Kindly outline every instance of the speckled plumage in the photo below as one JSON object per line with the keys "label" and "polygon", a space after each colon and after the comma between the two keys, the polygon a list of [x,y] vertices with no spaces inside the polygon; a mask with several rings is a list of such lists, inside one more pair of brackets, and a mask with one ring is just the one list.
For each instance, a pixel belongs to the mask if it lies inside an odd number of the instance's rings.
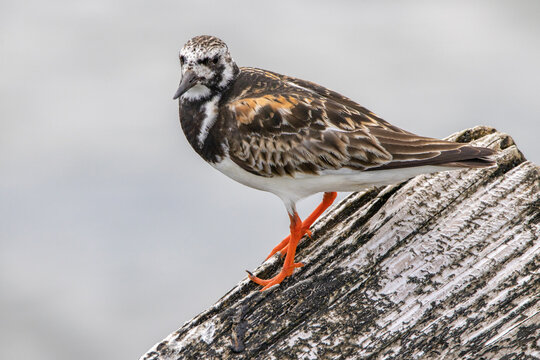
{"label": "speckled plumage", "polygon": [[493,163],[485,157],[493,154],[492,150],[415,135],[392,125],[350,99],[314,83],[264,70],[248,67],[238,68],[232,59],[224,42],[212,36],[201,36],[192,39],[185,45],[180,54],[184,69],[200,72],[205,80],[195,86],[197,96],[189,96],[191,89],[180,97],[180,118],[183,130],[192,147],[208,162],[215,165],[227,158],[243,170],[257,176],[301,178],[307,175],[319,175],[368,171],[427,166],[460,167],[485,167]]}
{"label": "speckled plumage", "polygon": [[[231,159],[245,170],[261,176],[295,176],[299,174],[320,174],[327,170],[337,170],[344,168],[359,170],[368,170],[426,165],[446,165],[458,161],[467,160],[491,154],[492,150],[475,148],[466,144],[460,144],[418,136],[395,127],[346,97],[310,82],[254,68],[241,68],[238,78],[232,86],[229,96],[223,103],[221,112],[224,122],[231,124],[234,131],[229,142]],[[481,165],[485,160],[478,160]]]}
{"label": "speckled plumage", "polygon": [[[490,149],[419,136],[392,125],[350,99],[314,83],[260,69],[237,66],[223,41],[211,36],[199,36],[190,40],[180,52],[182,79],[174,98],[179,98],[180,120],[182,128],[191,146],[209,163],[224,174],[245,185],[273,193],[283,200],[291,220],[291,235],[283,240],[272,252],[287,252],[283,268],[277,276],[268,280],[259,279],[250,274],[250,279],[263,286],[263,290],[278,284],[302,264],[293,262],[297,243],[319,215],[334,201],[337,191],[353,191],[400,182],[420,174],[466,167],[486,167],[495,164],[487,157],[495,152]],[[324,192],[323,202],[303,223],[294,206],[299,199],[320,192]]]}

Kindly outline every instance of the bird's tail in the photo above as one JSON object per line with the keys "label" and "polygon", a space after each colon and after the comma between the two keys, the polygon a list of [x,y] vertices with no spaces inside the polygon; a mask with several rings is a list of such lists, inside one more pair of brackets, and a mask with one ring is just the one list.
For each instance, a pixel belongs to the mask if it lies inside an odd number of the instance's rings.
{"label": "bird's tail", "polygon": [[429,165],[436,166],[461,167],[466,168],[483,168],[495,166],[496,162],[489,157],[497,152],[491,148],[473,146],[467,143],[459,143],[419,136],[409,133],[404,133],[390,132],[387,130],[375,130],[371,132],[374,133],[380,143],[392,156],[392,160],[379,166],[372,167],[366,170],[395,169]]}

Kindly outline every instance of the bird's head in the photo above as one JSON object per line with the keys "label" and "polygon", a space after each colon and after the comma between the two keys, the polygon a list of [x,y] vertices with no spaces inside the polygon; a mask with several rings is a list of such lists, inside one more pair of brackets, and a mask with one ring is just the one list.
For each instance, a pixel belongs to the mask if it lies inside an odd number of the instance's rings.
{"label": "bird's head", "polygon": [[223,90],[231,83],[240,71],[229,53],[227,45],[221,40],[212,36],[203,35],[192,38],[188,41],[180,51],[179,56],[181,66],[182,76],[179,87],[173,98],[175,99],[180,98],[190,100],[197,100],[210,97],[215,93]]}

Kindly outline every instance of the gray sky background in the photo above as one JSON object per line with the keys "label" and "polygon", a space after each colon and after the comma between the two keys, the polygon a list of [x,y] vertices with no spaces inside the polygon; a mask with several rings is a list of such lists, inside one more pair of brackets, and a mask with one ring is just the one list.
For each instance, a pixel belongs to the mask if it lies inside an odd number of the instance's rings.
{"label": "gray sky background", "polygon": [[[255,269],[288,230],[288,218],[279,198],[234,183],[198,158],[184,138],[178,122],[177,103],[171,99],[179,80],[178,49],[192,36],[209,33],[225,40],[239,66],[255,66],[314,81],[347,95],[394,124],[422,135],[441,137],[478,124],[491,125],[512,135],[528,159],[540,163],[540,40],[540,2],[536,1],[234,1],[36,1],[2,1],[0,10],[0,358],[54,360],[137,359],[148,348],[214,302],[245,276],[244,269]],[[316,196],[300,204],[303,216],[320,200]]]}

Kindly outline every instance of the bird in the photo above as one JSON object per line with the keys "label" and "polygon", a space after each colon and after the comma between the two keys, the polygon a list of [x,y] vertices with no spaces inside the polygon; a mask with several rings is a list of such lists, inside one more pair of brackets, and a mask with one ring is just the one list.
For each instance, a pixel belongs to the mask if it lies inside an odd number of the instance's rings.
{"label": "bird", "polygon": [[[178,99],[180,124],[188,142],[203,159],[220,172],[246,186],[275,194],[284,204],[290,220],[289,234],[270,252],[267,259],[279,252],[285,260],[278,274],[268,279],[258,278],[248,271],[249,279],[261,286],[261,292],[279,284],[303,264],[294,260],[298,243],[304,235],[311,236],[310,226],[335,200],[338,192],[349,192],[402,182],[418,175],[456,169],[493,167],[496,163],[489,157],[496,152],[492,149],[416,135],[391,124],[349,98],[312,82],[253,67],[239,67],[233,59],[225,42],[215,36],[201,35],[189,39],[179,52],[181,80],[173,99]],[[302,220],[296,211],[296,203],[301,199],[317,193],[323,193],[322,201],[308,217]]]}

